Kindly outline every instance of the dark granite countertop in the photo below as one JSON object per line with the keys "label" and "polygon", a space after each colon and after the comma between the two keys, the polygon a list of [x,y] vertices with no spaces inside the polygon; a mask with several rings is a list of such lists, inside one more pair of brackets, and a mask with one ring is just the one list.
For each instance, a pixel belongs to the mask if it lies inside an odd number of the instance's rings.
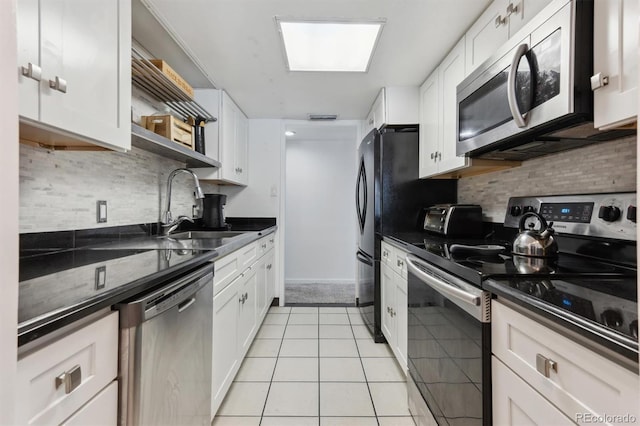
{"label": "dark granite countertop", "polygon": [[67,231],[43,235],[27,234],[20,238],[28,243],[21,245],[18,320],[18,346],[24,344],[100,310],[131,298],[187,273],[216,258],[223,256],[275,231],[277,227],[270,223],[259,225],[249,223],[246,227],[261,228],[249,230],[237,237],[218,241],[223,244],[213,248],[201,241],[163,242],[154,235],[136,235],[132,238],[122,239],[121,229],[110,235],[103,228],[90,241],[99,243],[76,247],[68,247],[66,241],[61,242],[55,238],[61,235],[68,241],[68,234],[80,231]]}

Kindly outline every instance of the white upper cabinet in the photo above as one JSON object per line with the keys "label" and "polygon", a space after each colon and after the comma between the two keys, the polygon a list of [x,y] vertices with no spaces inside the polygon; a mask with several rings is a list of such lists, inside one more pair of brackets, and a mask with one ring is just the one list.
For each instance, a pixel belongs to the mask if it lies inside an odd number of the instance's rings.
{"label": "white upper cabinet", "polygon": [[374,128],[379,129],[386,125],[394,125],[417,124],[419,121],[419,91],[418,87],[410,86],[395,86],[382,88],[372,106],[370,111],[367,116],[364,128],[365,135]]}
{"label": "white upper cabinet", "polygon": [[248,146],[249,120],[226,92],[214,89],[195,90],[195,100],[211,113],[218,116],[218,122],[207,124],[205,128],[205,154],[209,157],[222,162],[221,168],[207,168],[195,169],[199,179],[209,180],[225,184],[240,185],[244,186],[248,184]]}
{"label": "white upper cabinet", "polygon": [[[638,48],[638,2],[634,0],[606,1],[599,0],[594,2],[594,78],[592,78],[592,88],[594,88],[594,128],[606,129],[630,123],[636,120],[637,112]],[[598,81],[607,81],[607,84],[598,86]]]}
{"label": "white upper cabinet", "polygon": [[469,74],[488,58],[546,5],[551,0],[495,0],[476,21],[466,33],[466,62],[465,75]]}
{"label": "white upper cabinet", "polygon": [[[131,39],[131,3],[126,0],[87,1],[53,0],[47,1],[21,0],[17,2],[17,22],[21,121],[31,126],[121,151],[130,149],[131,70],[130,61]],[[53,145],[64,145],[55,136],[49,136],[44,142]],[[26,131],[20,134],[23,139],[31,137]]]}
{"label": "white upper cabinet", "polygon": [[470,160],[465,157],[456,157],[456,150],[457,107],[456,98],[456,86],[464,79],[465,61],[465,41],[463,37],[457,44],[422,86],[420,90],[420,132],[419,177],[425,178],[457,170],[468,166]]}

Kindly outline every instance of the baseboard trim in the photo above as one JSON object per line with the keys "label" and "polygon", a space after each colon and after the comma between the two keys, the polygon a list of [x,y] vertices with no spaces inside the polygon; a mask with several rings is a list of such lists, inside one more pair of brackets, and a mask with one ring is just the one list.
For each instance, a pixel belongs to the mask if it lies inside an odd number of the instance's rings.
{"label": "baseboard trim", "polygon": [[288,307],[356,307],[355,303],[286,303],[285,306]]}
{"label": "baseboard trim", "polygon": [[303,279],[294,279],[290,280],[285,280],[285,285],[303,285],[316,284],[314,285],[321,284],[319,285],[325,284],[332,285],[330,284],[349,285],[355,285],[356,283],[355,281],[347,280],[343,280],[339,279],[331,280]]}

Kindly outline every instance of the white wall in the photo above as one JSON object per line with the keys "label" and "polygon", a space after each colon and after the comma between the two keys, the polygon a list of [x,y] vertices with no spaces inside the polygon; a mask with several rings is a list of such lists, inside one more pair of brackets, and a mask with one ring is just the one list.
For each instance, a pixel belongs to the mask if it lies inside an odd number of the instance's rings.
{"label": "white wall", "polygon": [[0,281],[2,297],[0,303],[0,424],[14,424],[14,397],[17,351],[18,262],[18,214],[19,209],[18,156],[18,103],[15,10],[15,0],[4,1],[0,13],[0,50],[2,57],[0,64],[0,78],[3,82],[2,99],[0,106],[0,133],[2,137],[2,155],[0,155],[0,181],[2,181],[2,208],[0,208],[0,242]]}
{"label": "white wall", "polygon": [[349,140],[288,140],[286,144],[286,194],[285,283],[326,282],[355,282],[356,271],[354,257],[356,242],[356,224],[354,218],[355,205],[353,183],[357,174],[353,139]]}

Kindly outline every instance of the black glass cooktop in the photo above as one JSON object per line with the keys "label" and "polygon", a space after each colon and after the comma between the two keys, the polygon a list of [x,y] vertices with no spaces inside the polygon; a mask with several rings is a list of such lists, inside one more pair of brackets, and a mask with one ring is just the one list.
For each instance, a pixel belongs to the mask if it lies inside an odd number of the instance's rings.
{"label": "black glass cooktop", "polygon": [[[450,272],[495,293],[519,297],[539,302],[539,306],[551,307],[550,311],[572,315],[582,321],[603,327],[627,342],[637,354],[638,329],[637,286],[637,270],[633,267],[573,253],[559,253],[556,259],[549,260],[514,256],[510,253],[510,242],[505,241],[463,240],[449,240],[435,237],[411,244],[428,257],[430,261]],[[473,249],[458,251],[451,247],[461,245],[481,247],[476,253]],[[493,250],[490,254],[485,253],[486,247],[503,246],[504,251]]]}

